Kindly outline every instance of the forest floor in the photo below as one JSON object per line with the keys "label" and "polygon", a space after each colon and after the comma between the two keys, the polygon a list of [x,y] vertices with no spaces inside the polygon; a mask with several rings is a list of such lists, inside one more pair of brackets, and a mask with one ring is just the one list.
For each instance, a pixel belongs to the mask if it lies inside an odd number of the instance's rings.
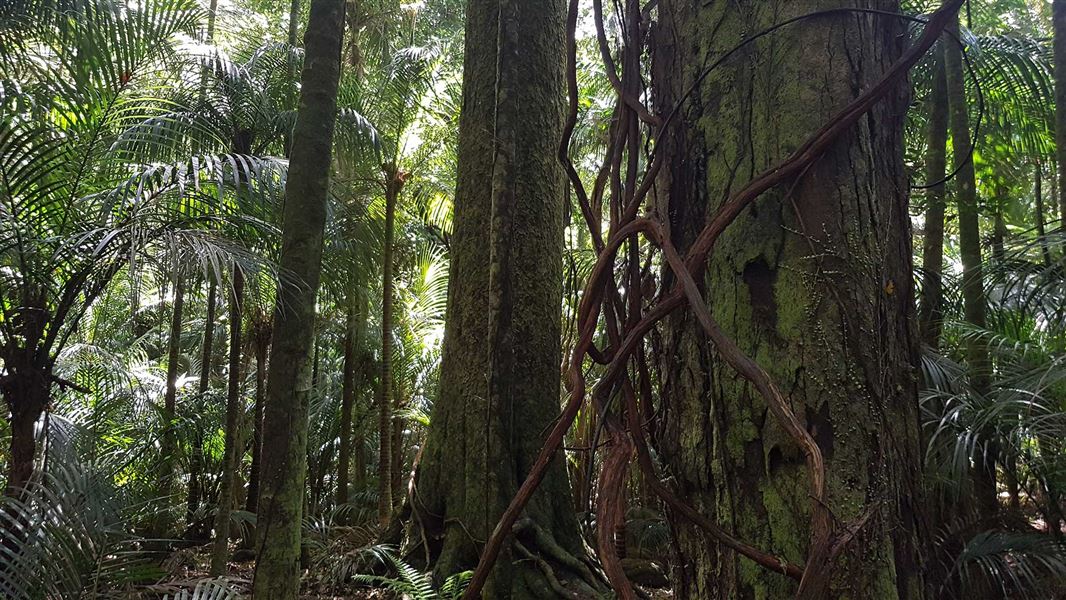
{"label": "forest floor", "polygon": [[[158,591],[166,593],[168,587],[186,585],[190,582],[209,579],[210,544],[177,550],[164,563],[164,568],[171,573],[171,577],[159,586],[154,586]],[[337,586],[319,577],[312,571],[306,571],[304,578],[304,584],[300,596],[301,600],[392,600],[398,597],[396,594],[379,588],[357,588],[349,584],[342,594]],[[228,562],[226,578],[228,585],[250,594],[255,564],[253,560],[232,561]],[[668,600],[674,597],[672,591],[663,589],[638,588],[643,592],[643,596],[651,600]],[[232,550],[239,556],[239,550],[234,546]]]}

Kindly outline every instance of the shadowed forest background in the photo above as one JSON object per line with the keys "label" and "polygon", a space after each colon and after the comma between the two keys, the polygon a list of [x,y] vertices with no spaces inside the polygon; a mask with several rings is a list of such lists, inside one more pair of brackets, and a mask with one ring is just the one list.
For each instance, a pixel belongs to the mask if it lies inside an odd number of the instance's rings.
{"label": "shadowed forest background", "polygon": [[7,418],[0,421],[0,596],[13,599],[122,598],[205,600],[326,598],[1049,599],[1066,597],[1066,0],[423,0],[3,0],[0,4],[0,389]]}

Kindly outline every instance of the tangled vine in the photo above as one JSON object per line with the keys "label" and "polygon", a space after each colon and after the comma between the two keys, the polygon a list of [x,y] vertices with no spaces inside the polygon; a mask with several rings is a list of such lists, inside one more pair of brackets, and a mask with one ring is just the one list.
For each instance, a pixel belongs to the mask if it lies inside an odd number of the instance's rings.
{"label": "tangled vine", "polygon": [[[627,469],[634,455],[651,488],[672,511],[696,525],[721,544],[765,568],[799,581],[796,599],[822,598],[826,589],[833,561],[873,515],[870,509],[850,523],[835,523],[827,502],[826,464],[821,450],[767,372],[722,331],[711,314],[696,283],[717,240],[745,209],[774,187],[797,183],[824,153],[867,112],[890,93],[931,48],[954,19],[966,0],[947,0],[925,20],[923,33],[874,84],[838,112],[788,157],[750,180],[712,215],[685,256],[680,255],[665,232],[665,225],[654,213],[639,215],[665,159],[659,145],[678,110],[709,74],[742,47],[785,26],[803,20],[856,11],[897,17],[902,15],[859,9],[828,10],[796,17],[750,37],[707,68],[669,111],[657,116],[641,102],[642,88],[640,65],[645,32],[655,0],[641,8],[639,0],[621,0],[619,10],[623,34],[620,76],[604,31],[602,0],[593,0],[597,41],[609,81],[617,96],[605,161],[598,172],[590,195],[570,158],[570,143],[578,119],[578,88],[576,70],[578,0],[569,0],[566,71],[569,105],[559,154],[592,239],[597,258],[582,295],[577,314],[578,339],[571,353],[567,373],[568,402],[544,443],[529,474],[496,525],[463,598],[477,599],[504,544],[584,404],[589,400],[608,439],[598,480],[597,511],[597,550],[607,578],[620,598],[631,600],[636,595],[621,566],[614,537],[624,518],[624,486]],[[777,422],[805,455],[811,507],[808,557],[803,565],[795,565],[738,539],[681,499],[659,478],[646,438],[638,402],[650,402],[651,389],[643,356],[643,339],[661,319],[684,308],[690,309],[721,358],[761,394]],[[627,289],[640,290],[641,270],[636,237],[642,236],[660,252],[676,283],[646,308],[634,292],[623,299],[615,266],[620,249],[628,244],[629,252],[620,276]],[[654,128],[650,160],[638,182],[642,124]],[[606,368],[589,395],[582,368],[586,358]],[[608,236],[603,239],[596,207],[606,195],[610,209]],[[602,316],[609,344],[600,350],[592,341]],[[607,409],[610,397],[622,397],[624,421]],[[629,368],[635,358],[638,364],[635,377]]]}

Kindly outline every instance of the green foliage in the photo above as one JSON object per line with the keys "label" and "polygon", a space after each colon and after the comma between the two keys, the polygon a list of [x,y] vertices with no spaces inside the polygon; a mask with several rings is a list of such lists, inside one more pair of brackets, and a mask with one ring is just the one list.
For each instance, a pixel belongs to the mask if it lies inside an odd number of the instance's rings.
{"label": "green foliage", "polygon": [[[1001,598],[1038,599],[1047,598],[1048,589],[1054,589],[1053,582],[1066,582],[1066,546],[1042,534],[995,531],[984,531],[976,534],[966,543],[949,571],[948,582],[957,577],[961,585],[962,597],[989,591]],[[946,584],[941,586],[940,593],[945,594],[947,590]]]}
{"label": "green foliage", "polygon": [[107,598],[131,587],[153,583],[163,576],[155,557],[143,547],[144,540],[131,533],[131,526],[149,507],[130,503],[122,489],[115,486],[110,477],[90,465],[55,465],[40,482],[31,484],[24,499],[3,498],[0,502],[0,531],[5,542],[0,548],[0,590],[6,598],[22,600],[53,598]]}
{"label": "green foliage", "polygon": [[464,572],[450,576],[441,584],[440,588],[435,590],[432,579],[431,574],[421,572],[398,558],[391,552],[383,552],[383,558],[395,573],[395,577],[359,574],[352,578],[357,582],[386,589],[412,600],[451,600],[459,598],[472,576],[472,572]]}

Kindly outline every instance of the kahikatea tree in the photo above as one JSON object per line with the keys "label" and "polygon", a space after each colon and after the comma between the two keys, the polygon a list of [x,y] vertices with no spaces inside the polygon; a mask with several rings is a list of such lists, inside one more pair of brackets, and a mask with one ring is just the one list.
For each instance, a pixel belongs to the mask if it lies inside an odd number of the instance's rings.
{"label": "kahikatea tree", "polygon": [[296,598],[299,588],[299,557],[302,509],[306,464],[307,422],[311,385],[311,356],[313,344],[316,296],[319,284],[339,79],[344,0],[313,0],[304,41],[305,54],[299,107],[293,133],[284,209],[278,285],[264,422],[260,492],[257,525],[257,557],[253,588],[255,597],[287,599]]}
{"label": "kahikatea tree", "polygon": [[[925,586],[920,571],[923,534],[919,525],[921,465],[916,379],[917,339],[912,291],[912,259],[901,120],[906,108],[905,85],[900,85],[795,181],[771,192],[740,216],[715,245],[702,284],[707,304],[726,335],[771,375],[826,461],[826,508],[840,522],[862,521],[848,547],[830,559],[825,592],[810,597],[923,598]],[[783,159],[852,99],[880,78],[905,45],[904,24],[887,16],[837,13],[801,21],[741,50],[737,57],[710,74],[677,113],[663,141],[666,157],[658,213],[669,217],[670,237],[679,248],[688,248],[710,214],[753,177]],[[692,317],[675,317],[664,327],[662,360],[664,410],[659,450],[683,497],[744,540],[794,563],[826,559],[812,556],[811,497],[804,455],[754,387],[740,377],[705,340]],[[661,110],[673,108],[710,58],[720,56],[756,32],[791,17],[819,10],[852,6],[850,2],[799,1],[784,3],[714,1],[700,4],[663,0],[652,76]],[[683,598],[785,598],[794,595],[797,583],[752,565],[684,520],[674,522],[679,563],[674,592]],[[897,13],[899,1],[865,2],[864,7]]]}
{"label": "kahikatea tree", "polygon": [[[411,503],[433,555],[436,575],[443,576],[472,567],[502,511],[526,476],[559,405],[560,321],[562,279],[563,173],[555,158],[562,125],[563,76],[564,2],[472,0],[468,3],[454,229],[451,241],[451,269],[439,392]],[[546,598],[555,595],[532,554],[554,565],[560,580],[582,573],[578,557],[582,547],[563,461],[558,457],[524,514],[517,540],[506,550],[486,586],[486,598]]]}

